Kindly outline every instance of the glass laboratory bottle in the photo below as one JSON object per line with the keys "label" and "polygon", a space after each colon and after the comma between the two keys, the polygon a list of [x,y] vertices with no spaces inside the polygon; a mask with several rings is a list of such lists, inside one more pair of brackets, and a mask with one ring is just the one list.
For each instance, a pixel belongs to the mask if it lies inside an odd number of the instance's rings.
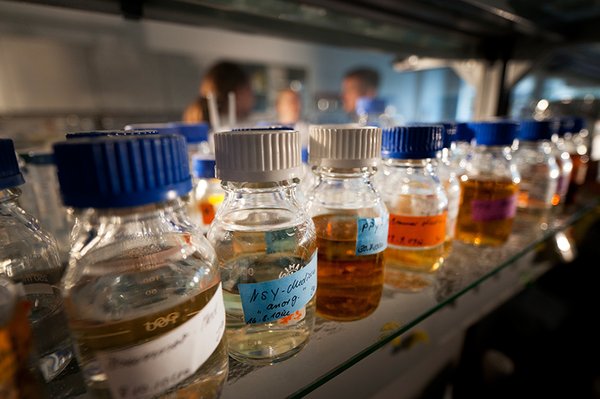
{"label": "glass laboratory bottle", "polygon": [[569,153],[573,165],[565,202],[567,205],[575,202],[578,190],[585,182],[588,167],[589,157],[587,139],[588,132],[585,128],[585,120],[581,117],[565,117],[561,119],[559,130],[563,137],[565,150]]}
{"label": "glass laboratory bottle", "polygon": [[316,184],[308,194],[307,209],[314,220],[317,236],[319,270],[318,268],[317,313],[327,319],[342,321],[360,320],[366,317],[378,308],[383,288],[383,252],[387,246],[388,212],[372,181],[381,152],[381,129],[374,127],[354,127],[335,125],[323,125],[310,127],[309,160],[317,176]]}
{"label": "glass laboratory bottle", "polygon": [[32,303],[24,297],[22,285],[14,283],[4,276],[0,276],[0,398],[7,399],[42,399],[50,397],[45,388],[39,369],[35,366],[34,353],[32,346],[32,329],[28,317]]}
{"label": "glass laboratory bottle", "polygon": [[443,141],[443,149],[438,154],[439,163],[438,176],[444,187],[448,201],[448,207],[446,229],[446,237],[444,245],[444,258],[450,255],[455,234],[460,198],[460,185],[459,178],[463,170],[458,163],[452,162],[451,156],[456,156],[456,154],[451,154],[451,149],[457,130],[457,125],[453,123],[444,123]]}
{"label": "glass laboratory bottle", "polygon": [[89,397],[110,398],[218,398],[227,375],[228,363],[224,333],[225,316],[222,292],[214,250],[187,216],[182,196],[192,190],[184,138],[176,135],[140,135],[67,140],[53,145],[63,202],[74,209],[81,222],[71,253],[68,267],[62,282],[63,295],[70,328],[78,347],[78,358],[84,371]]}
{"label": "glass laboratory bottle", "polygon": [[555,156],[552,153],[551,137],[556,129],[556,122],[551,120],[538,121],[534,120],[525,120],[520,122],[517,132],[517,149],[513,154],[513,158],[521,178],[517,203],[517,208],[528,219],[532,217],[539,221],[544,220],[553,205],[553,200],[557,190],[559,171]]}
{"label": "glass laboratory bottle", "polygon": [[240,361],[253,364],[269,364],[282,361],[296,354],[306,345],[312,332],[315,318],[315,295],[317,283],[317,249],[314,225],[298,200],[296,191],[302,171],[299,133],[292,130],[258,128],[215,133],[216,174],[227,193],[206,236],[216,249],[224,290],[227,319],[227,337],[230,356]]}
{"label": "glass laboratory bottle", "polygon": [[203,234],[206,234],[210,225],[214,219],[216,212],[226,196],[219,180],[215,178],[215,162],[214,158],[204,158],[196,157],[193,162],[193,175],[196,180],[192,193],[193,198],[190,200],[189,211],[190,215],[199,226]]}
{"label": "glass laboratory bottle", "polygon": [[72,394],[84,392],[84,383],[75,357],[71,338],[68,331],[63,302],[59,287],[64,268],[60,263],[57,244],[53,238],[39,227],[38,222],[18,205],[20,191],[17,187],[25,182],[18,165],[13,143],[11,139],[0,139],[0,274],[9,278],[15,283],[23,284],[26,298],[33,305],[29,317],[32,327],[35,348],[40,369],[48,386],[48,390],[51,395],[60,398],[67,397]]}
{"label": "glass laboratory bottle", "polygon": [[478,122],[470,124],[475,134],[475,145],[471,153],[471,157],[465,166],[465,173],[461,177],[461,198],[456,229],[456,239],[469,244],[495,246],[500,245],[507,241],[512,231],[513,221],[516,213],[517,199],[520,177],[511,155],[511,146],[516,135],[517,124],[509,121],[499,121],[497,122]]}
{"label": "glass laboratory bottle", "polygon": [[573,167],[573,163],[569,152],[566,150],[564,137],[565,133],[561,128],[561,123],[559,118],[558,122],[559,126],[552,138],[552,153],[555,157],[559,168],[559,175],[557,183],[557,189],[552,201],[555,209],[559,212],[564,208],[565,202]]}
{"label": "glass laboratory bottle", "polygon": [[444,246],[447,236],[448,201],[444,186],[438,176],[438,161],[435,156],[442,148],[442,136],[444,128],[440,125],[414,125],[384,129],[382,137],[382,172],[377,179],[382,179],[381,195],[389,212],[388,248],[384,251],[385,279],[386,284],[405,291],[419,291],[431,283],[428,275],[438,270],[444,262]]}

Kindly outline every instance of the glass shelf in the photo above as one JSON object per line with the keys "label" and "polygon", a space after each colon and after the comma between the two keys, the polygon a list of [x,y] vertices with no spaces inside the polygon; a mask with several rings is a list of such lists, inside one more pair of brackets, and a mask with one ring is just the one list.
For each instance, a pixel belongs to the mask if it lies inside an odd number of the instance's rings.
{"label": "glass shelf", "polygon": [[[451,254],[444,264],[432,278],[431,284],[419,292],[401,292],[385,285],[380,304],[375,312],[362,320],[350,322],[331,321],[318,317],[310,341],[304,349],[293,358],[271,366],[251,366],[230,360],[229,376],[221,398],[226,399],[244,397],[269,397],[276,398],[304,396],[392,341],[422,321],[451,304],[464,294],[472,290],[504,269],[518,264],[525,255],[533,253],[543,243],[577,222],[586,215],[594,212],[600,204],[600,198],[596,196],[587,200],[563,215],[558,216],[547,226],[530,222],[518,213],[510,240],[501,247],[476,247],[454,242]],[[546,271],[548,267],[536,266],[526,263],[515,284],[523,284],[536,278]]]}

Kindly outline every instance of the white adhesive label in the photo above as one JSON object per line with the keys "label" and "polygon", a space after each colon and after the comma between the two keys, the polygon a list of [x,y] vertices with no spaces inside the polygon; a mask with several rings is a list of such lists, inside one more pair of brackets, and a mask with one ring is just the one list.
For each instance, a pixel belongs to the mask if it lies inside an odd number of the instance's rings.
{"label": "white adhesive label", "polygon": [[117,399],[137,399],[150,398],[159,395],[194,374],[203,363],[207,360],[217,347],[223,335],[225,327],[225,312],[221,284],[214,295],[204,308],[189,320],[175,329],[149,342],[123,350],[97,353],[97,357],[102,369],[106,375],[112,396]]}

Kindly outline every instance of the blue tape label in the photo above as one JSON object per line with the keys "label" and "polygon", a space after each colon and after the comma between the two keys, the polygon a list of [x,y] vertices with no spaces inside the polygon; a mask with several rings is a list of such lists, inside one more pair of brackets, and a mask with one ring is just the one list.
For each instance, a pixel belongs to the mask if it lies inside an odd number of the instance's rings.
{"label": "blue tape label", "polygon": [[358,218],[357,223],[357,233],[356,250],[355,254],[359,256],[375,254],[381,252],[387,248],[387,242],[389,223],[389,217],[386,215],[385,217],[373,218]]}
{"label": "blue tape label", "polygon": [[286,270],[294,272],[278,279],[258,283],[238,284],[246,324],[250,324],[274,322],[279,319],[290,316],[303,309],[316,293],[317,283],[317,251],[308,263],[300,270],[295,271],[299,265],[289,265]]}

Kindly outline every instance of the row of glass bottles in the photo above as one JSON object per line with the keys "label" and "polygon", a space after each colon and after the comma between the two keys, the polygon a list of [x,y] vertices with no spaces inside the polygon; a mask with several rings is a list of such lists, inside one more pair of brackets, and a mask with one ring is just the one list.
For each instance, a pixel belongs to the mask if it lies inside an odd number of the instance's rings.
{"label": "row of glass bottles", "polygon": [[[437,199],[437,206],[415,206],[408,215],[403,213],[407,201],[397,200],[393,193],[384,206],[371,182],[379,157],[380,129],[320,127],[311,128],[310,159],[318,175],[307,205],[311,220],[296,197],[295,189],[301,172],[298,138],[286,130],[228,132],[216,135],[217,174],[229,194],[208,234],[217,254],[224,291],[230,354],[235,358],[268,364],[294,355],[307,341],[314,321],[316,280],[318,274],[316,309],[322,316],[343,321],[366,317],[377,307],[382,290],[384,262],[403,250],[407,253],[432,249],[444,257],[443,244],[449,241],[448,219],[452,219],[447,197],[451,195],[433,174],[436,153],[441,149],[441,127],[392,128],[384,137],[384,150],[390,155],[383,165],[386,187],[393,187],[390,176],[397,173],[409,193],[412,179],[426,181]],[[194,334],[200,324],[195,314],[215,315],[220,308],[210,253],[201,237],[192,237],[193,223],[187,219],[183,203],[172,196],[186,194],[185,171],[173,172],[185,162],[182,148],[165,157],[161,151],[174,151],[174,137],[119,137],[104,140],[80,139],[55,146],[65,204],[84,211],[76,211],[80,229],[75,239],[64,287],[73,333],[87,357],[80,359],[93,392],[134,392],[164,392],[210,386],[218,393],[226,372],[218,354],[224,351],[218,329],[212,332],[216,342],[213,361],[190,359],[201,375],[211,363],[215,378],[208,378],[206,384],[195,384],[193,376],[165,377],[165,368],[150,363],[116,371],[106,367],[106,352],[112,354],[111,364],[160,349],[157,336],[168,336],[176,342],[182,330]],[[506,146],[511,128],[479,128],[478,145]],[[471,202],[471,213],[490,215],[489,204],[502,204],[504,213],[514,201],[490,196],[487,205]],[[165,383],[134,386],[140,380],[123,376],[147,373],[151,367]],[[474,150],[466,171],[486,172],[473,167],[478,156]],[[113,338],[111,331],[129,328],[127,337]],[[408,245],[396,234],[409,225]],[[77,184],[86,176],[97,176],[92,182]],[[170,330],[165,335],[149,333],[158,329]],[[387,208],[392,212],[393,225],[388,225]],[[399,270],[412,268],[410,255],[408,265],[400,264]],[[414,228],[420,220],[426,231]],[[164,357],[159,363],[175,365]],[[189,274],[182,277],[178,272],[185,268]],[[451,164],[451,154],[441,164]],[[138,170],[137,165],[157,170]],[[182,317],[181,309],[193,311]],[[153,145],[163,149],[152,152]]]}

